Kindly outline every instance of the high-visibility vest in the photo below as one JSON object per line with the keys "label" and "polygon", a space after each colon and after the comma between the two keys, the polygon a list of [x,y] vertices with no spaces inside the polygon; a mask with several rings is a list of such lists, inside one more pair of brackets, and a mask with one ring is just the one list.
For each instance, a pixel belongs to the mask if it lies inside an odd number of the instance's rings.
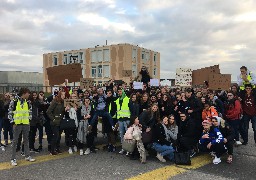
{"label": "high-visibility vest", "polygon": [[[109,114],[111,111],[112,105],[111,104],[113,103],[110,103],[109,106]],[[117,118],[117,114],[115,113],[114,117],[113,115],[112,118]]]}
{"label": "high-visibility vest", "polygon": [[[252,83],[243,81],[243,83],[240,87],[240,90],[245,90],[245,86],[246,84],[250,84]],[[249,81],[252,80],[250,73],[251,75],[251,71],[247,76],[247,78]],[[252,84],[252,87],[255,88],[255,85]]]}
{"label": "high-visibility vest", "polygon": [[28,104],[26,100],[25,101],[22,108],[21,103],[21,101],[19,100],[17,101],[16,110],[15,108],[13,119],[14,117],[14,123],[17,125],[22,124],[29,125],[29,109]]}
{"label": "high-visibility vest", "polygon": [[119,101],[119,100],[118,98],[115,102],[117,106],[117,119],[124,118],[130,118],[131,113],[130,112],[129,105],[128,107],[129,103],[129,99],[130,100],[127,96],[123,99],[122,106],[120,106]]}

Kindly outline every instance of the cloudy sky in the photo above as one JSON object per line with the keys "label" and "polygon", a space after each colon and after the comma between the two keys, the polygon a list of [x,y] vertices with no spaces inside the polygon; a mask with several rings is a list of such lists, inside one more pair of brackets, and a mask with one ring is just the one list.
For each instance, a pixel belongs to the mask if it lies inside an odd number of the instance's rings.
{"label": "cloudy sky", "polygon": [[126,43],[137,44],[144,47],[161,53],[161,78],[173,78],[177,67],[188,67],[195,69],[217,64],[220,64],[221,72],[233,74],[232,79],[239,73],[239,67],[243,65],[248,66],[251,70],[256,71],[256,26],[256,1],[252,0],[175,0],[82,0],[0,0],[0,71],[8,70],[31,71],[37,71],[42,72],[42,55],[43,53],[92,47],[105,44],[105,40],[108,40],[108,44]]}

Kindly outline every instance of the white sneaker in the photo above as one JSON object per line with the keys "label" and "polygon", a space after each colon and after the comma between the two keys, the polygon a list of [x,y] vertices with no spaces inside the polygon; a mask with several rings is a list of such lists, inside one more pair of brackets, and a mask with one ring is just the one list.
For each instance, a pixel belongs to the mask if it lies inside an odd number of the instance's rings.
{"label": "white sneaker", "polygon": [[119,150],[119,154],[122,154],[126,151],[123,149],[122,148],[120,152]]}
{"label": "white sneaker", "polygon": [[216,155],[215,158],[213,160],[213,164],[217,164],[221,163],[221,159],[219,157],[218,159]]}
{"label": "white sneaker", "polygon": [[80,156],[84,155],[83,154],[83,149],[80,149]]}
{"label": "white sneaker", "polygon": [[158,160],[162,162],[166,162],[166,161],[161,154],[157,153],[157,156],[155,156],[159,159]]}
{"label": "white sneaker", "polygon": [[239,141],[236,141],[236,145],[241,145],[243,144]]}
{"label": "white sneaker", "polygon": [[74,146],[73,148],[75,153],[76,152],[79,150],[77,150],[77,146]]}
{"label": "white sneaker", "polygon": [[69,154],[73,154],[72,148],[70,147],[68,151]]}
{"label": "white sneaker", "polygon": [[17,164],[16,159],[12,159],[14,160],[11,160],[11,165],[13,166],[17,166]]}
{"label": "white sneaker", "polygon": [[87,148],[85,152],[83,153],[86,155],[90,154],[91,153],[90,148]]}
{"label": "white sneaker", "polygon": [[4,151],[5,151],[5,147],[3,146],[1,146],[1,150]]}
{"label": "white sneaker", "polygon": [[129,156],[129,152],[128,153],[127,151],[126,156]]}
{"label": "white sneaker", "polygon": [[29,156],[25,158],[26,161],[33,162],[36,160],[34,159],[30,156]]}

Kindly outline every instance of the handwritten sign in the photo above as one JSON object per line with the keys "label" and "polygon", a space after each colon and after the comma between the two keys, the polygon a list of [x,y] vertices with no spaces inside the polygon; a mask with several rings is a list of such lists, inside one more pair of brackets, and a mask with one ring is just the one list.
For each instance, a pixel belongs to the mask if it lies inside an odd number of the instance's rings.
{"label": "handwritten sign", "polygon": [[176,85],[183,87],[188,87],[192,86],[192,69],[188,68],[177,68],[176,71],[175,85],[178,86]]}
{"label": "handwritten sign", "polygon": [[132,77],[132,70],[123,70],[122,72],[122,76],[125,77]]}
{"label": "handwritten sign", "polygon": [[80,89],[88,89],[93,86],[94,86],[94,79],[92,78],[81,78],[80,81]]}
{"label": "handwritten sign", "polygon": [[73,107],[81,107],[81,101],[78,99],[64,99],[64,107],[68,107],[66,106]]}
{"label": "handwritten sign", "polygon": [[136,89],[143,89],[143,82],[138,82],[134,81],[133,84],[133,88]]}
{"label": "handwritten sign", "polygon": [[157,86],[158,88],[159,84],[159,79],[150,79],[150,86]]}

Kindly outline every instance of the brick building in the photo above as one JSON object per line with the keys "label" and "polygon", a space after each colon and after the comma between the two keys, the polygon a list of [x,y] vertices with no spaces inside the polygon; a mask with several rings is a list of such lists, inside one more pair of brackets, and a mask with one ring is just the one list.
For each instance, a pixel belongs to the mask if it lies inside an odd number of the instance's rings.
{"label": "brick building", "polygon": [[[138,74],[142,66],[146,66],[152,78],[160,79],[160,53],[141,47],[124,43],[126,44],[108,45],[100,46],[96,46],[92,48],[83,49],[49,53],[43,54],[43,68],[44,86],[51,86],[60,84],[66,80],[64,79],[69,79],[69,82],[78,83],[80,77],[87,78],[94,78],[95,84],[102,84],[110,79],[129,81],[131,77],[136,77]],[[132,76],[124,77],[126,75],[123,75],[124,70],[130,70]],[[81,68],[76,65],[80,64]]]}
{"label": "brick building", "polygon": [[208,81],[209,85],[209,88],[215,90],[227,90],[230,88],[231,84],[231,74],[221,74],[220,71],[219,65],[215,65],[213,66],[207,67],[195,70],[192,71],[192,85],[195,87],[204,85],[204,81]]}

